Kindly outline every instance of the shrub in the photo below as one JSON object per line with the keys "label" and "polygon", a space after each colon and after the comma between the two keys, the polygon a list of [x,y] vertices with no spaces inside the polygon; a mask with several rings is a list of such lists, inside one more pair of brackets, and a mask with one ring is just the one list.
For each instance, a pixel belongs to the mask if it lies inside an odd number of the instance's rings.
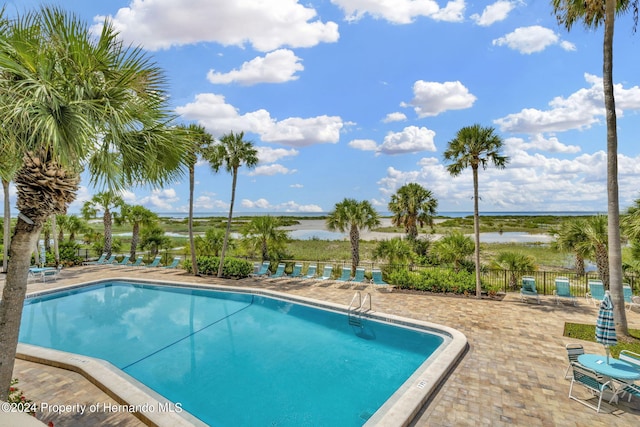
{"label": "shrub", "polygon": [[475,292],[475,275],[463,270],[458,272],[448,269],[427,269],[416,272],[411,272],[403,269],[392,271],[389,275],[389,282],[400,289],[410,289],[440,293],[449,293],[462,294]]}
{"label": "shrub", "polygon": [[[231,257],[225,257],[223,268],[223,276],[226,277],[241,278],[248,277],[253,271],[253,264],[248,261]],[[199,274],[206,275],[213,275],[217,274],[220,259],[219,257],[209,256],[198,256],[197,259]],[[192,268],[191,259],[186,259],[183,264],[183,266],[187,272],[192,273]]]}

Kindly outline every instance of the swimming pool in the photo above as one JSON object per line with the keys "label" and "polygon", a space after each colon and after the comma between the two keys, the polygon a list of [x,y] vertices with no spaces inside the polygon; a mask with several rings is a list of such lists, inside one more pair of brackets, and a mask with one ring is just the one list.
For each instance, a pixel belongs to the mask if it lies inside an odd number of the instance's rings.
{"label": "swimming pool", "polygon": [[70,290],[30,297],[25,304],[20,335],[21,342],[106,360],[124,372],[185,409],[209,425],[220,426],[255,425],[362,425],[368,421],[376,422],[385,416],[379,408],[404,407],[397,390],[423,386],[429,381],[418,377],[420,368],[438,361],[438,357],[453,340],[451,334],[441,330],[393,325],[365,316],[358,325],[350,324],[343,310],[321,310],[317,302],[297,301],[253,293],[237,292],[116,281],[89,285]]}

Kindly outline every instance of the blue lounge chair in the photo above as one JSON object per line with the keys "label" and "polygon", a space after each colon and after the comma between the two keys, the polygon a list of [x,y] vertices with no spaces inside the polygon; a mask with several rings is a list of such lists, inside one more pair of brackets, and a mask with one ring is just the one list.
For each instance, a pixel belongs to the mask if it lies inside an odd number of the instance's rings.
{"label": "blue lounge chair", "polygon": [[298,278],[302,277],[302,264],[295,264],[294,266],[291,274],[290,277],[294,278]]}
{"label": "blue lounge chair", "polygon": [[317,265],[315,264],[311,264],[308,268],[306,273],[303,277],[303,278],[308,279],[314,279],[316,276],[317,269]]}
{"label": "blue lounge chair", "polygon": [[271,276],[269,277],[274,278],[279,278],[283,277],[285,268],[287,266],[283,263],[279,263],[277,267],[276,272]]}
{"label": "blue lounge chair", "polygon": [[599,280],[589,280],[588,283],[589,291],[586,295],[595,306],[598,307],[604,298],[605,294],[605,291],[603,282]]}
{"label": "blue lounge chair", "polygon": [[159,266],[162,257],[160,256],[156,256],[152,262],[148,265],[143,265],[148,268],[159,267],[160,265]]}
{"label": "blue lounge chair", "polygon": [[47,278],[52,279],[53,279],[55,282],[62,269],[62,267],[60,264],[57,268],[53,269],[44,269],[41,274],[42,274],[42,281],[45,282],[47,281]]}
{"label": "blue lounge chair", "polygon": [[107,253],[102,253],[98,260],[94,261],[83,262],[82,265],[99,265],[104,263],[106,259],[107,255]]}
{"label": "blue lounge chair", "polygon": [[326,280],[331,279],[333,267],[332,265],[325,265],[324,267],[322,276],[317,278],[319,280]]}
{"label": "blue lounge chair", "polygon": [[382,273],[383,272],[379,269],[373,269],[372,272],[372,284],[382,286],[389,286],[389,284],[383,280]]}
{"label": "blue lounge chair", "polygon": [[[627,349],[621,351],[618,358],[623,361],[635,367],[640,370],[640,354],[635,353]],[[628,401],[630,401],[632,396],[640,399],[640,384],[625,381],[623,384],[622,394],[623,398],[626,393],[629,393]]]}
{"label": "blue lounge chair", "polygon": [[363,268],[356,268],[356,271],[355,276],[349,281],[356,283],[360,283],[364,282],[365,278],[365,269]]}
{"label": "blue lounge chair", "polygon": [[174,257],[174,258],[171,264],[162,267],[162,268],[169,269],[173,269],[177,268],[179,263],[181,259],[181,257]]}
{"label": "blue lounge chair", "polygon": [[632,307],[640,307],[640,297],[637,297],[633,296],[632,287],[627,284],[623,284],[623,293],[625,305],[627,306],[627,311],[630,311]]}
{"label": "blue lounge chair", "polygon": [[258,271],[250,275],[250,276],[255,277],[264,276],[268,274],[269,270],[270,262],[268,261],[264,261]]}
{"label": "blue lounge chair", "polygon": [[565,299],[573,303],[574,307],[577,303],[577,300],[575,296],[571,294],[570,285],[569,279],[564,277],[556,277],[555,282],[556,290],[554,291],[555,295],[556,303],[560,304],[561,299]]}
{"label": "blue lounge chair", "polygon": [[128,265],[130,259],[130,255],[125,255],[121,261],[112,263],[111,265],[116,266],[127,266],[127,263]]}
{"label": "blue lounge chair", "polygon": [[136,260],[131,266],[135,267],[142,266],[143,264],[143,256],[138,256]]}
{"label": "blue lounge chair", "polygon": [[338,281],[345,282],[350,280],[351,278],[351,269],[348,267],[343,267],[342,269],[342,273],[340,277],[336,279]]}
{"label": "blue lounge chair", "polygon": [[526,302],[530,298],[534,298],[539,305],[540,303],[540,298],[537,292],[536,288],[535,279],[530,276],[524,276],[522,279],[521,296],[522,300]]}

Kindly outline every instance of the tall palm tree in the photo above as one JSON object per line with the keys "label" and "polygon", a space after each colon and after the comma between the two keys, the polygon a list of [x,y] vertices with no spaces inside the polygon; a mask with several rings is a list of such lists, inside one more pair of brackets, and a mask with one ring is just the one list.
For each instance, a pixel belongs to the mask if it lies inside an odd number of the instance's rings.
{"label": "tall palm tree", "polygon": [[346,198],[343,201],[336,204],[334,210],[329,213],[326,220],[327,228],[332,231],[349,232],[350,241],[352,250],[352,261],[351,274],[354,275],[360,261],[359,250],[360,229],[370,229],[380,225],[380,220],[377,212],[367,200],[358,202],[354,199]]}
{"label": "tall palm tree", "polygon": [[110,256],[112,251],[112,236],[113,214],[113,209],[121,209],[124,205],[124,201],[120,195],[110,191],[96,193],[92,198],[92,199],[84,203],[81,210],[85,219],[94,219],[99,211],[103,212],[104,239],[103,252],[107,253],[107,256]]}
{"label": "tall palm tree", "polygon": [[[4,211],[3,222],[4,229],[3,240],[3,266],[2,271],[6,273],[8,262],[8,255],[11,239],[11,220],[10,197],[10,183],[14,178],[20,164],[20,157],[11,143],[6,144],[2,144],[2,148],[0,151],[0,178],[2,182],[3,189],[4,203],[3,207]],[[2,133],[3,138],[6,135]]]}
{"label": "tall palm tree", "polygon": [[613,42],[616,13],[621,14],[633,9],[634,31],[638,21],[638,0],[561,0],[552,0],[555,15],[559,23],[569,30],[577,21],[582,21],[586,28],[596,28],[604,23],[603,49],[603,86],[607,131],[607,188],[608,236],[610,240],[608,247],[610,289],[614,305],[614,315],[617,332],[625,335],[629,335],[624,302],[622,278],[622,252],[620,236],[619,187],[618,180],[617,121],[615,107],[613,76]]}
{"label": "tall palm tree", "polygon": [[158,215],[143,206],[139,205],[130,206],[123,203],[120,207],[120,214],[116,218],[116,223],[119,225],[126,223],[132,225],[132,235],[130,247],[130,259],[134,260],[136,257],[136,252],[140,237],[140,226],[150,226],[158,222]]}
{"label": "tall palm tree", "polygon": [[255,248],[260,251],[262,260],[263,261],[271,259],[273,254],[281,253],[284,249],[284,246],[288,240],[288,235],[287,231],[280,229],[284,224],[281,218],[268,215],[264,216],[254,217],[250,221],[243,226],[242,233],[246,243],[251,247]]}
{"label": "tall palm tree", "polygon": [[554,248],[561,251],[573,252],[575,257],[575,269],[577,274],[582,275],[585,273],[585,259],[588,255],[588,251],[585,251],[585,246],[580,244],[587,240],[585,232],[586,225],[584,219],[580,218],[574,218],[563,222],[557,230],[551,230],[556,239],[553,243]]}
{"label": "tall palm tree", "polygon": [[188,231],[192,265],[192,271],[195,276],[199,275],[196,255],[196,248],[193,231],[193,216],[194,200],[195,178],[195,168],[198,158],[213,141],[212,136],[206,132],[205,128],[199,125],[191,124],[188,126],[180,125],[178,128],[184,132],[186,137],[189,142],[188,162],[189,180],[189,203],[188,226]]}
{"label": "tall palm tree", "polygon": [[204,154],[205,159],[209,162],[216,173],[223,167],[227,172],[232,174],[232,181],[231,198],[228,219],[225,232],[225,238],[221,254],[217,277],[222,277],[224,259],[227,248],[233,212],[238,172],[239,168],[243,165],[250,169],[254,168],[259,163],[258,154],[252,142],[244,140],[244,132],[237,133],[231,132],[222,136],[219,141],[207,149]]}
{"label": "tall palm tree", "polygon": [[454,269],[456,272],[460,270],[461,263],[475,251],[475,246],[473,241],[470,237],[466,236],[460,232],[455,231],[448,233],[434,243],[432,250],[434,254],[441,262],[453,264]]}
{"label": "tall palm tree", "polygon": [[478,170],[481,165],[484,170],[490,163],[501,169],[505,167],[510,159],[500,153],[504,143],[492,127],[484,127],[476,124],[471,126],[461,128],[453,140],[449,141],[447,149],[444,153],[444,160],[453,162],[446,167],[452,176],[459,176],[465,168],[471,167],[473,176],[474,196],[473,194],[474,206],[475,265],[476,275],[476,297],[481,299],[480,267],[480,237],[478,183]]}
{"label": "tall palm tree", "polygon": [[19,213],[10,248],[10,261],[0,304],[0,400],[6,400],[12,376],[31,253],[45,220],[52,214],[65,214],[68,206],[76,197],[81,169],[87,170],[93,186],[119,190],[139,184],[162,185],[179,178],[184,158],[184,142],[173,135],[164,74],[141,49],[123,45],[110,21],[105,20],[102,31],[97,35],[78,17],[54,6],[43,6],[38,9],[10,19],[0,12],[0,117],[12,126],[3,128],[21,158],[14,180],[17,190],[17,206]]}
{"label": "tall palm tree", "polygon": [[438,203],[430,190],[426,189],[417,183],[409,183],[399,188],[396,193],[392,196],[388,206],[389,210],[393,213],[392,222],[395,226],[403,226],[408,237],[413,240],[417,239],[418,233],[418,226],[422,227],[426,224],[433,228],[433,221]]}
{"label": "tall palm tree", "polygon": [[492,267],[506,271],[510,273],[509,282],[509,286],[512,290],[517,288],[519,278],[525,273],[533,271],[536,269],[535,261],[532,257],[520,252],[504,251],[506,252],[500,252],[492,262]]}

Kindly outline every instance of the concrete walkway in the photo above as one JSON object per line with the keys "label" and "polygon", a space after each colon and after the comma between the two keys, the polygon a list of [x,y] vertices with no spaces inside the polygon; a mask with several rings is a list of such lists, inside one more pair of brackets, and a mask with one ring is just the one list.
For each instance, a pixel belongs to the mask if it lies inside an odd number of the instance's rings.
{"label": "concrete walkway", "polygon": [[[580,342],[588,353],[604,353],[602,346],[596,343],[573,340],[563,336],[564,322],[595,323],[597,309],[581,298],[577,306],[557,306],[550,297],[543,297],[541,305],[521,302],[516,294],[509,295],[502,301],[381,291],[355,285],[347,286],[334,282],[322,282],[306,280],[270,279],[221,280],[213,278],[196,278],[179,271],[109,267],[78,267],[63,270],[57,282],[29,284],[29,292],[58,287],[109,277],[127,277],[234,286],[266,288],[345,305],[349,304],[356,289],[372,293],[372,306],[375,311],[437,323],[458,329],[468,337],[469,350],[435,396],[422,410],[414,426],[595,426],[640,426],[640,400],[634,398],[629,405],[624,398],[617,407],[603,403],[603,410],[600,414],[568,398],[569,381],[563,378],[568,363],[564,346],[569,342]],[[13,374],[20,380],[19,387],[34,401],[55,404],[91,404],[110,400],[109,396],[78,374],[59,369],[18,360]],[[56,426],[84,426],[88,425],[137,426],[142,423],[128,413],[61,414],[43,413],[37,416],[45,422],[53,421]],[[629,326],[640,330],[640,312],[628,313]],[[588,396],[584,390],[578,390],[584,397]]]}

